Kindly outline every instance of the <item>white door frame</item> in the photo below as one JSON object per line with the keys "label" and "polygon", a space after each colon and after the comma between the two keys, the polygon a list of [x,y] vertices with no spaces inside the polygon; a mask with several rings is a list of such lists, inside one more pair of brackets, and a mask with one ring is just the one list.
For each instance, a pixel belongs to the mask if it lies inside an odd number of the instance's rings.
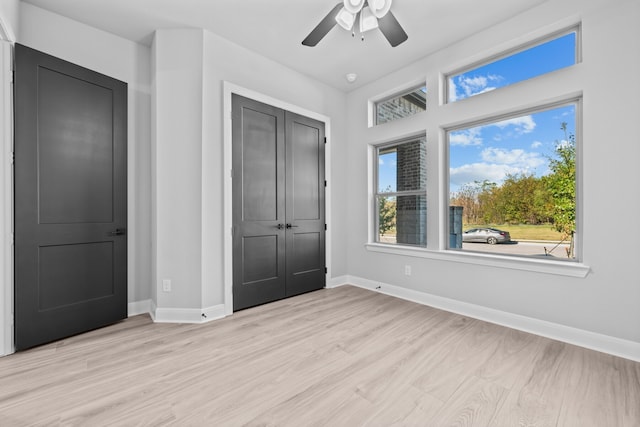
{"label": "white door frame", "polygon": [[[331,125],[329,117],[237,85],[223,80],[223,109],[224,113],[223,126],[223,134],[224,202],[224,216],[223,220],[224,240],[224,297],[225,315],[231,315],[233,311],[233,258],[232,251],[233,247],[232,230],[233,225],[232,214],[232,179],[231,175],[232,165],[232,94],[236,94],[279,108],[323,122],[325,126],[325,134],[327,138],[327,143],[325,147],[325,176],[330,178],[331,164]],[[327,272],[326,278],[331,277],[331,244],[332,240],[331,195],[331,180],[327,179],[327,186],[325,192],[325,218],[327,226],[327,231],[325,237],[325,252]]]}
{"label": "white door frame", "polygon": [[12,53],[12,38],[0,16],[0,127],[2,131],[0,135],[0,198],[2,205],[0,212],[0,263],[1,269],[0,282],[0,356],[14,353],[13,324],[13,106],[12,83],[13,76]]}

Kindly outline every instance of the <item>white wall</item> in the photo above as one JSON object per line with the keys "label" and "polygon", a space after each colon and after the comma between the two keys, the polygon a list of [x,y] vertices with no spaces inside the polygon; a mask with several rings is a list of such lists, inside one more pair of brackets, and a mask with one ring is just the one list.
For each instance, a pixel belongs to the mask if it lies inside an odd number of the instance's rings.
{"label": "white wall", "polygon": [[128,278],[129,293],[128,298],[129,303],[144,301],[150,298],[150,106],[150,49],[146,47],[22,2],[20,12],[20,31],[17,38],[17,42],[126,82],[128,86]]}
{"label": "white wall", "polygon": [[[223,152],[224,118],[223,105],[223,82],[227,81],[244,88],[331,118],[332,164],[341,169],[346,164],[345,137],[346,95],[206,31],[196,30],[157,30],[153,45],[156,107],[154,122],[154,195],[153,210],[155,219],[153,267],[159,317],[184,314],[193,321],[197,320],[193,310],[205,310],[225,305],[224,232],[224,188]],[[333,275],[346,274],[345,233],[341,231],[343,222],[337,221],[336,231],[340,241],[332,246]],[[332,216],[341,218],[345,216],[344,192],[338,187],[334,192]],[[170,293],[162,291],[162,279],[171,279],[173,287]],[[340,175],[332,170],[327,180],[337,179]]]}
{"label": "white wall", "polygon": [[[201,230],[202,203],[201,199],[202,173],[201,159],[202,155],[203,87],[203,30],[157,30],[153,43],[155,62],[155,90],[153,102],[156,114],[153,147],[154,152],[153,197],[153,212],[155,231],[153,238],[155,247],[153,275],[157,290],[156,304],[158,308],[202,309],[201,290],[201,242],[204,237]],[[172,292],[162,292],[162,280],[171,280]]]}
{"label": "white wall", "polygon": [[7,40],[15,41],[15,37],[18,32],[19,24],[19,12],[20,4],[19,0],[2,0],[0,3],[0,25],[3,25],[0,29],[0,36],[4,31]]}
{"label": "white wall", "polygon": [[[634,0],[566,0],[561,2],[549,2],[432,55],[349,94],[349,171],[345,171],[343,179],[348,182],[348,271],[352,276],[477,306],[629,341],[640,344],[640,281],[637,268],[640,246],[634,237],[635,213],[640,211],[640,194],[637,190],[640,174],[637,164],[640,153],[635,123],[640,115],[640,52],[637,42],[640,38],[640,3]],[[591,270],[585,278],[463,263],[449,260],[385,254],[367,250],[368,228],[368,144],[386,141],[396,135],[427,130],[429,246],[437,251],[445,237],[441,232],[440,221],[444,218],[446,194],[439,182],[442,169],[447,168],[442,129],[460,120],[469,121],[481,118],[486,111],[506,111],[581,92],[583,96],[584,120],[581,151],[582,159],[581,200],[583,261]],[[519,44],[527,39],[582,21],[583,29],[583,62],[571,68],[455,104],[440,105],[441,73],[455,69]],[[426,78],[428,88],[427,112],[412,118],[373,128],[367,128],[367,103],[370,99],[413,80]],[[404,264],[412,264],[413,274],[409,277],[404,275]]]}

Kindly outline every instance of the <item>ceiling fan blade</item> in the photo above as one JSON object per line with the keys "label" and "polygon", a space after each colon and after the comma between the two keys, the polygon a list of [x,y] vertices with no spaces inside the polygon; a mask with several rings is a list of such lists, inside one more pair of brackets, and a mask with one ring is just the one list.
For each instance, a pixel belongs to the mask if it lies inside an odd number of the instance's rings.
{"label": "ceiling fan blade", "polygon": [[393,48],[407,40],[408,36],[393,14],[389,11],[383,17],[378,20],[378,25],[380,30],[389,42]]}
{"label": "ceiling fan blade", "polygon": [[335,18],[340,10],[343,6],[343,2],[339,2],[325,17],[311,32],[302,42],[303,45],[308,46],[316,46],[321,39],[333,28],[336,24]]}

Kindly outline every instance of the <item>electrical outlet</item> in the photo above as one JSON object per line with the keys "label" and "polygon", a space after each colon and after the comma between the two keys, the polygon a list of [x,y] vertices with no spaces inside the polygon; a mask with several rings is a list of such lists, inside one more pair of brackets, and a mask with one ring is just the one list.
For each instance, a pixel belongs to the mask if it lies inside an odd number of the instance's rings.
{"label": "electrical outlet", "polygon": [[171,280],[169,279],[163,279],[162,283],[162,287],[164,292],[171,292]]}
{"label": "electrical outlet", "polygon": [[404,270],[406,276],[411,276],[412,271],[411,266],[412,265],[405,265]]}

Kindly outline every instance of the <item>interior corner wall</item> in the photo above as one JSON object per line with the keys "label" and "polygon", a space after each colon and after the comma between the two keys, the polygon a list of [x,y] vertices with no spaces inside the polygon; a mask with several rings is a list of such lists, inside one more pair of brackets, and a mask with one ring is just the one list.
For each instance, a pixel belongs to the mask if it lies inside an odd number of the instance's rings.
{"label": "interior corner wall", "polygon": [[[640,2],[633,0],[565,0],[561,2],[548,2],[422,59],[398,71],[349,93],[348,106],[350,112],[348,161],[352,180],[348,186],[349,274],[373,282],[390,284],[412,292],[418,292],[500,312],[635,343],[640,343],[640,282],[637,269],[640,248],[634,234],[635,213],[640,211],[640,194],[637,189],[640,178],[640,146],[637,142],[637,118],[640,114],[640,50],[637,43],[640,38]],[[583,94],[583,116],[580,152],[582,232],[583,260],[592,269],[585,279],[543,273],[368,251],[365,246],[368,240],[368,144],[386,141],[394,135],[422,129],[427,129],[427,145],[429,190],[438,195],[438,170],[447,169],[445,153],[438,153],[444,145],[442,129],[457,123],[447,122],[453,111],[462,111],[470,118],[482,116],[487,111],[505,109],[498,101],[508,100],[508,105],[523,105],[541,96],[544,82],[561,80],[573,89],[561,86],[556,96],[579,87]],[[508,43],[518,42],[528,35],[582,21],[583,62],[549,76],[544,76],[454,104],[442,104],[438,96],[443,93],[441,73],[451,71],[499,53],[496,49]],[[366,101],[424,76],[427,82],[428,109],[425,114],[372,128],[367,127]],[[428,229],[428,235],[440,232],[438,222]],[[413,274],[407,277],[403,271],[406,264],[412,265]]]}
{"label": "interior corner wall", "polygon": [[19,18],[20,0],[2,0],[0,3],[0,20],[7,37],[8,41],[14,41],[19,29]]}
{"label": "interior corner wall", "polygon": [[150,76],[150,47],[141,45],[44,10],[21,1],[19,28],[17,42],[128,83],[128,274],[128,303],[148,301],[150,297],[150,198],[151,178],[150,165],[150,111],[151,99]]}
{"label": "interior corner wall", "polygon": [[[201,265],[202,261],[201,242],[205,237],[201,232],[202,212],[201,190],[202,184],[203,107],[203,30],[193,29],[169,29],[156,31],[153,43],[154,77],[153,121],[155,128],[153,132],[153,182],[154,270],[157,309],[189,309],[198,310],[202,309],[201,290],[202,286]],[[163,280],[171,280],[171,291],[163,291]]]}

